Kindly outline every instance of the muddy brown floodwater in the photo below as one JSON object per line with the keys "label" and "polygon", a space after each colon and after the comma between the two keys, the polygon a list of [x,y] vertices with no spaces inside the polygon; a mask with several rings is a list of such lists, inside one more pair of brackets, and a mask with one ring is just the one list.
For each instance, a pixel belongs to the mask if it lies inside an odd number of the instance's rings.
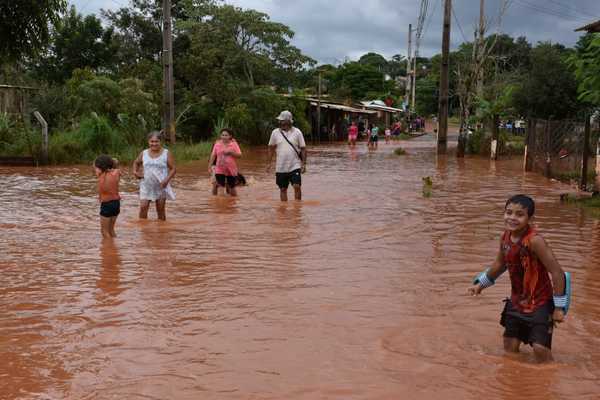
{"label": "muddy brown floodwater", "polygon": [[[257,149],[240,162],[251,183],[236,200],[211,198],[204,163],[180,164],[174,187],[179,198],[167,206],[168,222],[137,221],[136,183],[128,175],[122,184],[123,204],[115,244],[102,243],[98,226],[95,180],[89,167],[0,168],[0,399],[7,399],[486,399],[600,399],[600,223],[575,206],[559,204],[557,195],[566,188],[535,174],[522,174],[519,159],[493,162],[479,158],[436,157],[432,138],[424,137],[404,144],[410,155],[394,156],[391,147],[381,143],[378,151],[368,153],[363,142],[355,151],[341,144],[310,147],[309,173],[304,177],[304,202],[280,204],[273,177],[264,173],[266,154]],[[503,355],[499,314],[510,285],[506,276],[477,299],[465,295],[470,280],[494,257],[502,227],[502,209],[507,196],[520,192],[533,194],[538,204],[537,224],[565,269],[573,273],[573,305],[566,322],[554,331],[554,364],[535,365],[529,348],[513,360]],[[422,196],[423,176],[433,177],[433,197]]]}

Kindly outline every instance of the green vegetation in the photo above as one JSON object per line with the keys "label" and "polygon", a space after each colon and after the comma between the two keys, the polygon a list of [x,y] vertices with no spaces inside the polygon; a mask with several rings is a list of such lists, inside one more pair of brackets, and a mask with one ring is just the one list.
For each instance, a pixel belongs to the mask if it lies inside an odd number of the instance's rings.
{"label": "green vegetation", "polygon": [[423,185],[422,190],[423,197],[428,198],[432,197],[433,191],[433,181],[431,177],[427,176],[428,177],[422,177],[422,181]]}
{"label": "green vegetation", "polygon": [[401,147],[399,147],[394,150],[394,154],[399,155],[406,155],[407,153],[405,149]]}
{"label": "green vegetation", "polygon": [[562,194],[561,197],[561,201],[568,203],[575,204],[583,207],[587,211],[596,217],[600,218],[600,195],[596,195],[591,197],[586,197],[580,198],[574,195],[570,194]]}

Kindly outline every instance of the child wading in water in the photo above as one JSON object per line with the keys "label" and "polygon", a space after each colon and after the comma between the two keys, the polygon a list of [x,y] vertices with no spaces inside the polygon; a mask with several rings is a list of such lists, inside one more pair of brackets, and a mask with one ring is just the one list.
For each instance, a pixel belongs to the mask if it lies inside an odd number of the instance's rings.
{"label": "child wading in water", "polygon": [[537,362],[552,361],[551,346],[554,323],[562,323],[570,302],[570,292],[565,290],[569,275],[564,273],[544,239],[538,235],[535,228],[530,225],[535,209],[534,201],[530,197],[523,195],[515,195],[506,202],[504,214],[505,231],[501,238],[499,251],[495,260],[490,268],[479,275],[468,290],[471,295],[479,295],[483,289],[494,284],[496,279],[508,269],[511,283],[511,297],[506,302],[501,318],[500,323],[504,328],[504,350],[513,353],[519,352],[520,343],[531,344]]}
{"label": "child wading in water", "polygon": [[99,155],[94,162],[95,172],[98,178],[98,187],[99,197],[101,204],[100,209],[101,231],[103,238],[117,237],[114,229],[117,218],[120,212],[120,198],[119,191],[120,171],[116,160],[107,155]]}
{"label": "child wading in water", "polygon": [[238,144],[233,138],[232,132],[229,129],[225,128],[220,131],[220,139],[214,145],[209,164],[208,172],[211,173],[213,164],[216,159],[215,170],[215,177],[218,188],[218,193],[224,195],[227,187],[230,196],[237,196],[236,186],[238,182],[238,169],[236,159],[241,157],[242,154]]}

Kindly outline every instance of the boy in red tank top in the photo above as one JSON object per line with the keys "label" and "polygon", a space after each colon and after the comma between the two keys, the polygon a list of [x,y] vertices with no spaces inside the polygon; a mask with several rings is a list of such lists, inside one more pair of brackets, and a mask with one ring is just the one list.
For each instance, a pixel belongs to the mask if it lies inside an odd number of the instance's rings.
{"label": "boy in red tank top", "polygon": [[502,273],[508,270],[511,283],[511,298],[505,300],[506,304],[503,311],[500,323],[505,327],[504,335],[504,349],[508,352],[518,352],[521,343],[531,344],[537,361],[543,362],[552,360],[551,349],[552,335],[554,324],[563,321],[568,300],[565,291],[565,275],[548,245],[530,224],[535,210],[535,203],[530,197],[523,195],[515,195],[506,202],[504,214],[505,230],[501,238],[499,251],[495,260],[491,267],[476,278],[473,286],[469,288],[469,294],[476,296],[485,288],[491,286]]}

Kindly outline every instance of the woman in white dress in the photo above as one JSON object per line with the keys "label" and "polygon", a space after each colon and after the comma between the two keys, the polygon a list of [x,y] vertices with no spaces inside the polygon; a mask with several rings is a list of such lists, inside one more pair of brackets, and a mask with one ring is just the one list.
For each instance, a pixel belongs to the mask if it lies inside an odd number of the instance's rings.
{"label": "woman in white dress", "polygon": [[170,183],[176,172],[174,158],[167,148],[163,148],[161,141],[161,133],[157,131],[153,131],[148,136],[148,140],[149,148],[141,152],[133,164],[133,173],[140,181],[140,204],[139,219],[147,219],[150,202],[155,201],[158,219],[162,220],[166,220],[166,199],[174,200],[174,194],[171,188]]}

